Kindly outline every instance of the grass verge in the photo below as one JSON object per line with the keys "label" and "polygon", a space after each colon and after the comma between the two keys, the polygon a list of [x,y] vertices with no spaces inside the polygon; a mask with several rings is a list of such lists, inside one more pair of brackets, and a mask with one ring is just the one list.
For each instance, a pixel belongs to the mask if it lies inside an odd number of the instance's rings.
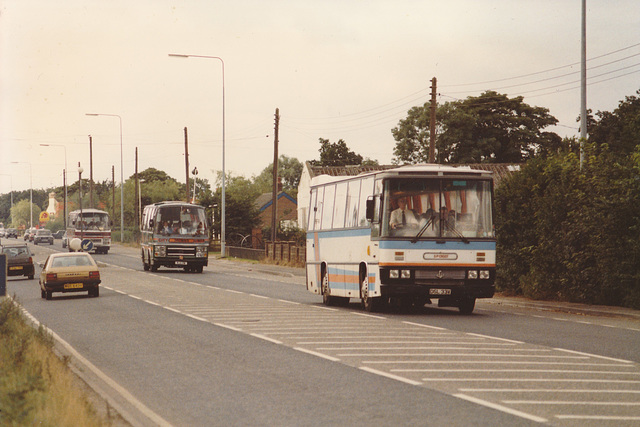
{"label": "grass verge", "polygon": [[31,327],[17,305],[9,298],[0,298],[0,425],[7,426],[41,425],[48,426],[105,426],[109,424],[98,416],[82,391],[77,385],[74,375],[67,366],[68,360],[58,358],[53,351],[53,339],[41,326],[37,329]]}

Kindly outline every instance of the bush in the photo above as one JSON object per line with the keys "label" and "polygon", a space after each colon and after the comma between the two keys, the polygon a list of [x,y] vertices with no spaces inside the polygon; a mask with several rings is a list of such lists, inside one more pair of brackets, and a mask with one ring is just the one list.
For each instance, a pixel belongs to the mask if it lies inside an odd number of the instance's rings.
{"label": "bush", "polygon": [[498,237],[498,289],[503,292],[541,299],[549,299],[623,306],[640,308],[640,184],[640,146],[633,156],[622,158],[612,155],[605,146],[588,146],[587,151],[588,156],[581,171],[577,155],[570,154],[532,160],[519,172],[504,181],[496,191],[496,229]]}

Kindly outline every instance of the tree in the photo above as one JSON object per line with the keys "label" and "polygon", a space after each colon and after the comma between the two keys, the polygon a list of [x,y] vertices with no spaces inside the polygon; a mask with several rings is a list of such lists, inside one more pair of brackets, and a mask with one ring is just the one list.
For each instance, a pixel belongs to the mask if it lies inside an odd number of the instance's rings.
{"label": "tree", "polygon": [[359,165],[363,162],[363,157],[350,150],[342,139],[335,143],[330,143],[328,139],[319,138],[319,142],[322,146],[319,150],[320,154],[320,161],[311,161],[312,164],[318,166],[336,166]]}
{"label": "tree", "polygon": [[[487,91],[479,96],[446,103],[437,108],[437,134],[436,141],[437,161],[441,163],[519,163],[533,157],[540,152],[553,152],[562,146],[562,140],[557,134],[541,131],[546,127],[557,123],[557,119],[549,114],[548,109],[541,107],[533,107],[523,102],[523,97],[508,98],[508,96],[491,91]],[[414,107],[409,110],[407,118],[391,131],[396,142],[394,163],[412,163],[427,162],[429,149],[430,103],[426,103],[421,107]]]}
{"label": "tree", "polygon": [[[295,158],[289,157],[285,155],[281,155],[278,160],[278,175],[282,180],[283,190],[295,197],[297,193],[297,189],[303,169],[303,166],[301,162]],[[272,192],[273,168],[273,163],[270,163],[259,175],[253,178],[253,181],[259,193]]]}
{"label": "tree", "polygon": [[[234,177],[231,173],[227,173],[225,183],[225,232],[227,237],[237,233],[244,235],[250,235],[253,227],[259,223],[259,213],[254,204],[255,200],[260,193],[250,180],[242,176]],[[215,205],[215,222],[213,226],[215,234],[219,235],[221,231],[221,221],[220,223],[222,205],[221,200],[221,185],[222,173],[218,172],[217,182],[219,185],[213,197],[213,201]]]}
{"label": "tree", "polygon": [[[20,228],[24,227],[27,228],[31,225],[36,226],[39,224],[39,216],[42,211],[40,207],[34,203],[30,208],[30,203],[28,198],[14,203],[13,207],[11,210],[11,214],[13,218],[13,224],[16,228],[20,227]],[[32,210],[33,215],[30,223],[29,217]]]}
{"label": "tree", "polygon": [[[599,111],[595,114],[598,118],[594,122],[589,124],[589,140],[599,145],[607,144],[612,152],[619,155],[626,156],[630,155],[640,143],[640,97],[638,96],[629,96],[619,103],[618,108],[612,112],[603,112]],[[640,95],[640,89],[636,93]]]}

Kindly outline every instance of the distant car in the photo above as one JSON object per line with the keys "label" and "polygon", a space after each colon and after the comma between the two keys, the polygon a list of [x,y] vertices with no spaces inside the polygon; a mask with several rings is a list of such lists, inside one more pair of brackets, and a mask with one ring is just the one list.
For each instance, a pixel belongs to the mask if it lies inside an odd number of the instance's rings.
{"label": "distant car", "polygon": [[52,246],[54,242],[54,238],[51,231],[47,229],[38,229],[33,237],[33,243],[37,245],[39,243],[48,243]]}
{"label": "distant car", "polygon": [[31,251],[28,248],[27,244],[13,244],[2,246],[1,250],[7,257],[7,272],[8,276],[26,276],[30,279],[34,279],[34,265]]}
{"label": "distant car", "polygon": [[88,291],[88,296],[99,297],[99,285],[101,282],[98,266],[90,254],[82,252],[73,252],[71,253],[56,253],[50,254],[43,265],[40,277],[39,283],[41,291],[41,297],[50,300],[53,292],[75,292]]}
{"label": "distant car", "polygon": [[35,228],[31,228],[26,230],[25,231],[23,238],[26,241],[33,241],[33,235],[35,234],[36,230]]}
{"label": "distant car", "polygon": [[59,230],[53,233],[54,240],[55,239],[62,239],[63,235],[65,234],[65,230]]}
{"label": "distant car", "polygon": [[66,248],[68,244],[68,239],[66,231],[65,231],[62,237],[62,248]]}
{"label": "distant car", "polygon": [[18,237],[18,233],[17,229],[13,228],[9,228],[7,229],[6,230],[6,237],[9,238],[16,238]]}

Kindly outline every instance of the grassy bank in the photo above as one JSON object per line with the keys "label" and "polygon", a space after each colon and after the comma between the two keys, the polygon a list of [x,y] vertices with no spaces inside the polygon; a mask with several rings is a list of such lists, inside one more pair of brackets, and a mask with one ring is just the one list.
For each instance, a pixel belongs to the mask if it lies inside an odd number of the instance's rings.
{"label": "grassy bank", "polygon": [[8,298],[1,298],[0,303],[0,425],[15,426],[32,425],[55,426],[101,426],[109,424],[99,418],[78,386],[72,373],[64,360],[59,359],[53,351],[53,339],[42,327],[35,329],[29,325],[17,306]]}

